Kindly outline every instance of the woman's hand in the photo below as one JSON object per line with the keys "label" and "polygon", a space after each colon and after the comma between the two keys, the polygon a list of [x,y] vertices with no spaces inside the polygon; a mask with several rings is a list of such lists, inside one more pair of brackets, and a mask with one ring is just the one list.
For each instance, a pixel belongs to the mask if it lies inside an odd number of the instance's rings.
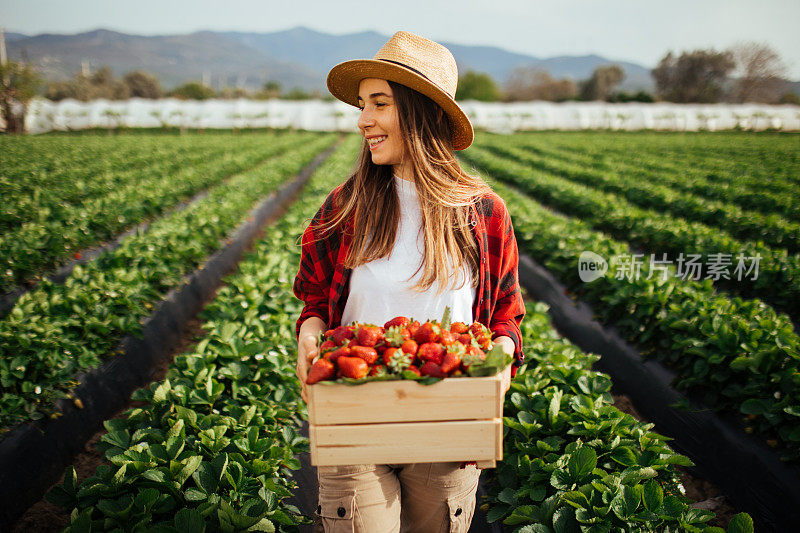
{"label": "woman's hand", "polygon": [[[509,355],[513,355],[515,347],[513,340],[509,337],[505,336],[499,336],[492,341],[496,344],[500,344],[504,352]],[[510,365],[504,369],[501,375],[503,395],[510,389],[511,377],[511,365]]]}
{"label": "woman's hand", "polygon": [[313,361],[319,354],[318,339],[319,333],[325,330],[326,325],[319,317],[310,317],[301,325],[300,332],[298,339],[298,359],[296,367],[296,374],[300,382],[302,388],[301,395],[304,401],[308,403],[307,394],[306,383],[308,372]]}
{"label": "woman's hand", "polygon": [[510,365],[504,369],[501,376],[503,395],[507,393],[510,388],[511,380],[511,365]]}
{"label": "woman's hand", "polygon": [[301,396],[306,403],[308,402],[307,397],[306,382],[309,369],[314,360],[319,353],[316,336],[307,335],[298,342],[298,359],[297,363],[296,374],[301,384],[302,389]]}

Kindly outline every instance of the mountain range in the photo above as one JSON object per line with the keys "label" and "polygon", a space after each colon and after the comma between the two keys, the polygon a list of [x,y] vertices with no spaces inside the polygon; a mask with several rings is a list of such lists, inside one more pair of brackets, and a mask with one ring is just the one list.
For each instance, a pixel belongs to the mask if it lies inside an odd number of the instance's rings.
{"label": "mountain range", "polygon": [[[302,27],[268,33],[223,32],[201,31],[189,34],[147,36],[126,34],[104,29],[75,34],[41,34],[33,36],[11,32],[5,34],[9,59],[13,60],[26,59],[37,65],[47,80],[69,79],[86,64],[91,71],[109,65],[118,77],[131,70],[142,69],[156,74],[164,87],[171,88],[191,80],[204,81],[216,89],[226,86],[236,86],[251,89],[259,88],[267,81],[278,81],[284,89],[296,88],[325,94],[325,76],[333,65],[349,59],[370,57],[388,40],[389,36],[370,31],[343,35],[333,35]],[[461,73],[471,70],[488,73],[501,85],[515,67],[534,66],[548,70],[555,78],[568,77],[577,80],[588,78],[597,66],[614,63],[623,67],[627,76],[620,85],[621,90],[653,90],[653,82],[648,68],[632,62],[616,61],[596,55],[541,58],[489,46],[475,46],[446,42],[441,42],[452,51]]]}

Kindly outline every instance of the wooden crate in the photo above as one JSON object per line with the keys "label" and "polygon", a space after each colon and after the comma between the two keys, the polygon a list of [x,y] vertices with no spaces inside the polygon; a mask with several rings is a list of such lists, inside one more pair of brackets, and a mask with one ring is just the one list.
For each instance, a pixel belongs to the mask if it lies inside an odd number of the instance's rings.
{"label": "wooden crate", "polygon": [[496,461],[502,459],[502,383],[499,375],[475,378],[449,378],[431,385],[422,385],[413,381],[382,381],[353,386],[329,383],[321,383],[307,387],[311,450],[311,463],[315,466],[357,464],[395,464],[428,462],[477,461],[480,467],[494,467]]}

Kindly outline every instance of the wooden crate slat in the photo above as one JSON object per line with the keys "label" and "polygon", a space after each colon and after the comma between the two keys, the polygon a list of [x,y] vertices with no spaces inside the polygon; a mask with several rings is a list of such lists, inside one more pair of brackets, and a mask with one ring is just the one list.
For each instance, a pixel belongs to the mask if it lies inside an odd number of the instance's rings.
{"label": "wooden crate slat", "polygon": [[355,386],[320,384],[309,386],[309,423],[320,425],[398,422],[452,420],[476,420],[502,417],[501,381],[499,375],[477,378],[452,378],[430,385],[422,385],[413,381],[395,381],[373,382]]}
{"label": "wooden crate slat", "polygon": [[326,426],[310,425],[312,464],[317,466],[328,465],[363,464],[398,464],[424,462],[440,462],[470,460],[491,462],[502,459],[502,418],[494,418],[487,420],[475,420],[436,422],[412,422]]}

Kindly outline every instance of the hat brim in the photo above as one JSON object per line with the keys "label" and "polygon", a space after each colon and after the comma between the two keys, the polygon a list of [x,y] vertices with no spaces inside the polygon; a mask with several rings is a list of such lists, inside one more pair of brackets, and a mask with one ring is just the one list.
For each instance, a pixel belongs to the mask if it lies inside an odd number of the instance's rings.
{"label": "hat brim", "polygon": [[473,128],[466,114],[449,94],[442,90],[427,78],[403,66],[380,60],[361,59],[347,61],[334,66],[329,73],[327,79],[327,86],[332,95],[338,99],[355,107],[359,107],[357,101],[359,85],[362,80],[368,78],[384,79],[396,82],[413,89],[429,97],[435,102],[440,105],[447,116],[450,123],[452,134],[452,142],[454,150],[463,150],[470,146],[474,138]]}

